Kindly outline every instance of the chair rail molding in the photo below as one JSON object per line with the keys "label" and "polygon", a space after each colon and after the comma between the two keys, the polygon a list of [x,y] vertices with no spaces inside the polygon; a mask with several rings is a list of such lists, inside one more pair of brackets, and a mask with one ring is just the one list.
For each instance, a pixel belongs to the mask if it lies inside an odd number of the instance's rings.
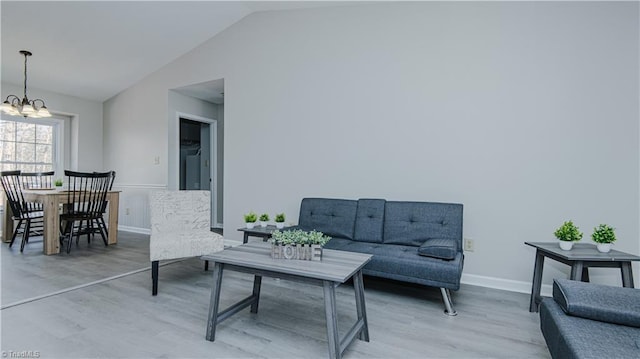
{"label": "chair rail molding", "polygon": [[130,183],[121,183],[115,182],[112,189],[121,191],[118,223],[118,230],[144,234],[150,234],[149,194],[153,191],[167,189],[167,184],[152,184]]}

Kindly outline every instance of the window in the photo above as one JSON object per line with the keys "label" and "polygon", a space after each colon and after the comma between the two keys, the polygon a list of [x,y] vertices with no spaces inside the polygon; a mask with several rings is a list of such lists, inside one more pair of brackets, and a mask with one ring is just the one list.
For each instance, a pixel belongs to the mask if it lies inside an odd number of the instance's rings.
{"label": "window", "polygon": [[4,117],[0,121],[0,171],[15,170],[21,170],[25,172],[37,172],[50,171],[56,169],[56,123],[53,122],[18,120],[9,119]]}

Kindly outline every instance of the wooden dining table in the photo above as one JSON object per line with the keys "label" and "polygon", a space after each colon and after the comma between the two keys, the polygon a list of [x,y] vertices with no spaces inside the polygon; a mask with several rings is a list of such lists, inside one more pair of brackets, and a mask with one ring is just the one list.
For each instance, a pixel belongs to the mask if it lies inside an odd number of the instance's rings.
{"label": "wooden dining table", "polygon": [[[45,255],[50,255],[60,253],[60,227],[59,208],[61,204],[69,203],[69,199],[68,192],[54,189],[31,189],[27,190],[23,190],[24,199],[29,202],[42,203],[44,220],[43,227],[43,250]],[[108,245],[117,243],[119,195],[120,191],[110,191],[107,193],[108,209]],[[10,242],[14,229],[14,222],[12,219],[12,211],[6,199],[5,198],[4,211],[3,242]]]}

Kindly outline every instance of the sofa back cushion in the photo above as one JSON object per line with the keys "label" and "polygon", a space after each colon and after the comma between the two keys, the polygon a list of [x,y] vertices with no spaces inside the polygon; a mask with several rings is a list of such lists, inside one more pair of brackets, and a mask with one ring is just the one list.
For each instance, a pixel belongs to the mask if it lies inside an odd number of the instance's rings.
{"label": "sofa back cushion", "polygon": [[329,236],[353,239],[354,229],[358,202],[355,200],[333,199],[327,198],[304,198],[301,203],[298,227],[303,230],[307,231],[312,230],[320,231]]}
{"label": "sofa back cushion", "polygon": [[382,199],[359,199],[358,201],[354,235],[353,240],[357,241],[366,242],[382,243],[383,238],[384,213],[386,200]]}
{"label": "sofa back cushion", "polygon": [[421,202],[387,201],[385,206],[383,243],[419,246],[429,239],[435,238],[455,241],[458,250],[462,250],[462,236],[463,208],[462,204]]}

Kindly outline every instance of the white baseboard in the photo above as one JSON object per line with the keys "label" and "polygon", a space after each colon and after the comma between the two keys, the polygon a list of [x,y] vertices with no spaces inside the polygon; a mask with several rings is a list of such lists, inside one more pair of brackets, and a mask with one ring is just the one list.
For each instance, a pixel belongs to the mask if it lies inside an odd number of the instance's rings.
{"label": "white baseboard", "polygon": [[[461,278],[461,283],[466,284],[490,288],[515,292],[531,294],[531,282],[518,281],[499,278],[468,274],[463,274]],[[541,296],[552,296],[552,285],[543,284],[541,288]]]}
{"label": "white baseboard", "polygon": [[150,235],[150,229],[144,228],[134,227],[128,226],[118,225],[118,230],[121,231],[130,232],[134,233]]}

